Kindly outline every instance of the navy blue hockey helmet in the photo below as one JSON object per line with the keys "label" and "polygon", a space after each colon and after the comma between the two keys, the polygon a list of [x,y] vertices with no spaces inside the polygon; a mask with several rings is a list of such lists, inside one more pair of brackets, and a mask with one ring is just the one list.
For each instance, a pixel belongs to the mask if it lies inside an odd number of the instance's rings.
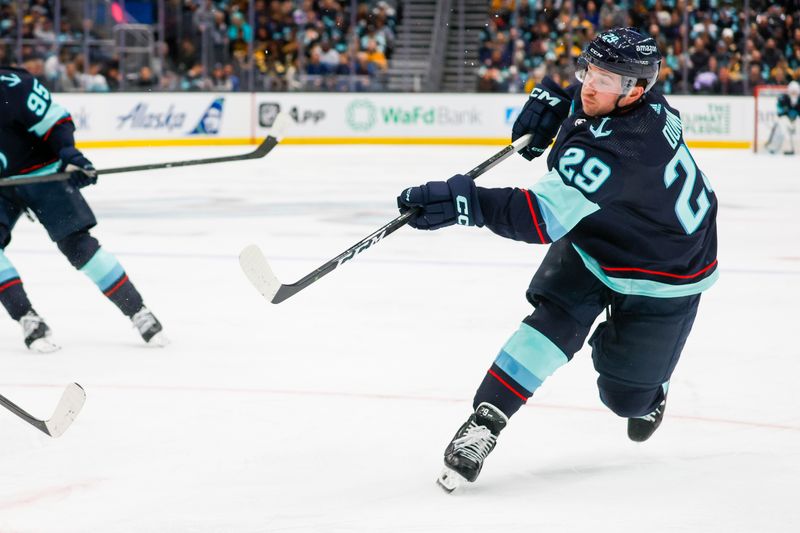
{"label": "navy blue hockey helmet", "polygon": [[634,28],[617,28],[600,33],[589,44],[578,59],[578,68],[584,71],[590,64],[617,74],[623,77],[624,83],[623,92],[627,92],[636,85],[643,86],[646,93],[654,85],[657,80],[662,58],[655,40],[651,37],[641,34]]}

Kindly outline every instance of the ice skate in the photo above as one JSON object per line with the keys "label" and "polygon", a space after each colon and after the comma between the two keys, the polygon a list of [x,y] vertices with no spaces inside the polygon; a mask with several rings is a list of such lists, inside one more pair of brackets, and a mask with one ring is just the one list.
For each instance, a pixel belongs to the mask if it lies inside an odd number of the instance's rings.
{"label": "ice skate", "polygon": [[147,308],[143,306],[140,310],[131,317],[131,321],[142,337],[145,342],[150,346],[161,347],[166,346],[170,342],[163,333],[163,327],[151,311]]}
{"label": "ice skate", "polygon": [[33,310],[31,310],[18,320],[23,328],[24,336],[24,341],[29,350],[39,353],[49,353],[59,350],[60,346],[56,345],[50,340],[51,330],[40,316]]}
{"label": "ice skate", "polygon": [[628,435],[631,440],[637,442],[643,442],[650,438],[660,425],[663,419],[666,402],[666,397],[654,411],[642,417],[632,418],[628,418]]}
{"label": "ice skate", "polygon": [[484,402],[479,405],[476,410],[459,429],[445,451],[444,458],[445,467],[436,482],[447,492],[451,492],[466,482],[473,482],[477,479],[485,459],[495,446],[497,438],[502,430],[507,424],[508,420],[505,414],[489,403]]}

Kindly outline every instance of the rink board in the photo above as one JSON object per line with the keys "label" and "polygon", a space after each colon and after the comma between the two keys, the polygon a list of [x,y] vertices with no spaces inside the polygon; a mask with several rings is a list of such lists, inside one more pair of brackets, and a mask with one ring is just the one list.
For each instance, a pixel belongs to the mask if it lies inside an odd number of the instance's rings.
{"label": "rink board", "polygon": [[[292,126],[285,139],[288,144],[504,144],[508,142],[510,129],[527,97],[517,94],[373,94],[361,93],[327,94],[291,93],[126,93],[122,94],[58,94],[56,99],[72,113],[78,129],[77,138],[79,145],[85,148],[115,147],[224,145],[256,143],[269,133],[278,111],[288,113],[292,119]],[[669,98],[670,104],[680,110],[687,142],[692,147],[751,149],[754,136],[754,99],[750,97],[707,97],[675,96]]]}

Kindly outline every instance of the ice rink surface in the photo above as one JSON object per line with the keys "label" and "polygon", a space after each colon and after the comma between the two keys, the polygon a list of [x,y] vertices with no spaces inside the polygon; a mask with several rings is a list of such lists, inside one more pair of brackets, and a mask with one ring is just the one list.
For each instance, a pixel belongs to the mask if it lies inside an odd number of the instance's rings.
{"label": "ice rink surface", "polygon": [[[797,160],[753,155],[743,151],[693,151],[720,198],[720,281],[703,298],[695,327],[673,379],[665,422],[650,442],[639,446],[627,440],[624,421],[605,409],[598,398],[588,349],[554,375],[512,420],[477,483],[449,496],[434,485],[445,445],[469,413],[472,395],[498,350],[530,310],[523,293],[546,249],[502,239],[483,229],[455,227],[431,233],[404,228],[280,306],[263,301],[240,272],[236,256],[245,244],[260,244],[284,283],[295,281],[396,216],[395,196],[406,186],[469,170],[499,147],[279,147],[262,161],[108,176],[85,191],[101,222],[94,232],[106,249],[116,254],[173,342],[167,349],[147,349],[118,310],[63,258],[40,226],[22,219],[6,252],[22,276],[36,309],[48,322],[62,351],[47,356],[27,353],[19,326],[4,315],[0,323],[0,392],[41,418],[49,416],[67,382],[79,381],[89,396],[83,411],[64,437],[51,439],[0,409],[0,533],[326,532],[800,532],[800,377],[800,351],[797,340],[800,293],[800,173]],[[189,149],[89,150],[97,168],[244,152],[248,147]],[[486,186],[529,186],[543,173],[545,162],[513,157],[479,180]]]}

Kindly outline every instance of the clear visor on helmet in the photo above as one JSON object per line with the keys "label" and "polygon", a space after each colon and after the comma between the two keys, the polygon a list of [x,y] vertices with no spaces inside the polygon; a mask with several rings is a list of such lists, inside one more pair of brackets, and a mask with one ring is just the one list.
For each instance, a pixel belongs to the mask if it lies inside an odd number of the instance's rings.
{"label": "clear visor on helmet", "polygon": [[622,95],[629,93],[631,89],[635,87],[637,80],[633,77],[629,76],[625,76],[602,69],[587,62],[579,62],[579,68],[576,72],[576,77],[584,86],[592,89],[598,92]]}

